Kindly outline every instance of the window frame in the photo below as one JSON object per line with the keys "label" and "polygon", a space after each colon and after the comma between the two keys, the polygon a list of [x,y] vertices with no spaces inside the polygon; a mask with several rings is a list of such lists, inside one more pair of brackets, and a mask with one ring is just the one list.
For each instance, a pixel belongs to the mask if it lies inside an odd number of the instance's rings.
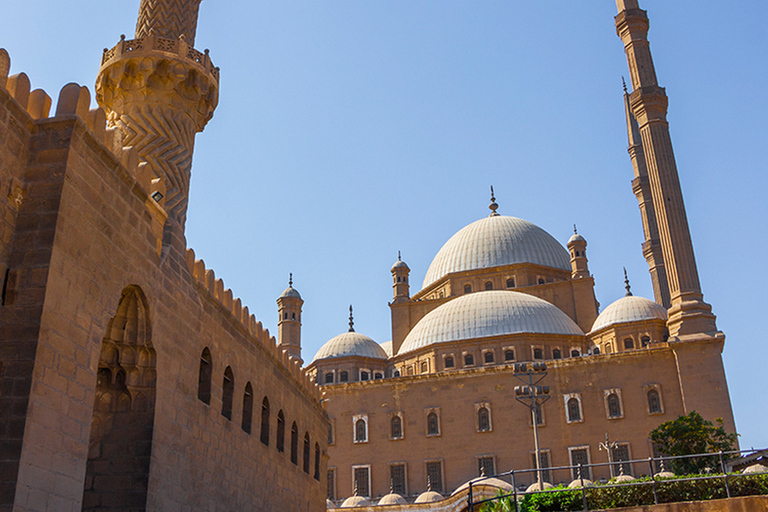
{"label": "window frame", "polygon": [[[539,454],[540,460],[542,455],[546,455],[547,465],[541,468],[543,481],[551,483],[552,470],[553,464],[552,460],[551,449],[545,449],[539,448]],[[532,465],[531,469],[533,470],[532,475],[533,473],[534,481],[537,477],[536,472],[536,454],[535,450],[531,450],[533,451],[529,451],[529,461]]]}
{"label": "window frame", "polygon": [[[653,416],[661,415],[665,414],[665,410],[662,391],[660,384],[650,384],[648,385],[644,385],[643,388],[645,399],[647,414]],[[651,411],[650,402],[648,396],[651,391],[655,391],[658,395],[660,411]]]}
{"label": "window frame", "polygon": [[[327,468],[326,495],[327,499],[334,501],[337,499],[338,492],[337,491],[337,469],[334,465]],[[329,478],[330,475],[333,475],[333,477]]]}
{"label": "window frame", "polygon": [[[475,367],[476,365],[474,355],[474,353],[470,351],[462,351],[462,360],[463,366],[464,368],[468,368]],[[467,357],[471,358],[472,362],[468,364],[467,361]]]}
{"label": "window frame", "polygon": [[[389,432],[389,439],[395,441],[403,440],[405,437],[405,427],[404,429],[405,424],[402,411],[398,411],[391,414],[389,418],[390,422],[389,427],[390,425]],[[400,422],[400,433],[399,437],[393,436],[392,422],[396,418],[398,418]]]}
{"label": "window frame", "polygon": [[[332,370],[323,372],[322,384],[335,384],[336,382],[336,371],[337,370],[333,369]],[[331,382],[328,382],[327,379],[328,375],[331,375]]]}
{"label": "window frame", "polygon": [[[424,408],[425,432],[426,437],[440,437],[442,433],[441,425],[440,408]],[[436,414],[437,422],[437,433],[430,433],[429,422],[429,418],[432,413]]]}
{"label": "window frame", "polygon": [[[633,459],[631,445],[629,441],[624,442],[617,442],[615,447],[611,452],[611,461],[612,459],[611,470],[614,477],[621,475],[621,467],[624,466],[628,467],[628,470],[623,471],[625,475],[633,476],[633,466],[631,462]],[[617,461],[615,459],[613,450],[623,447],[626,447],[627,453],[627,460]]]}
{"label": "window frame", "polygon": [[[563,395],[566,419],[567,424],[575,424],[584,422],[584,418],[582,402],[580,393],[569,393]],[[571,419],[570,410],[570,401],[575,399],[578,404],[579,419],[575,420]]]}
{"label": "window frame", "polygon": [[[625,418],[622,396],[620,388],[612,388],[610,389],[604,389],[603,393],[604,395],[604,403],[605,409],[606,419],[613,420],[617,420]],[[611,415],[610,411],[609,402],[609,397],[612,395],[616,395],[618,400],[619,411],[619,415]]]}
{"label": "window frame", "polygon": [[[579,451],[583,450],[586,451],[587,458],[586,475],[582,475],[582,478],[588,480],[592,480],[591,476],[592,474],[592,468],[588,465],[592,463],[590,449],[589,445],[580,445],[578,446],[574,446],[568,447],[569,465],[575,466],[573,459],[573,452]],[[576,480],[578,476],[577,473],[578,468],[572,466],[571,470],[571,474],[572,480]]]}
{"label": "window frame", "polygon": [[[491,406],[490,402],[479,402],[474,404],[475,413],[476,433],[488,433],[493,431],[492,415]],[[480,410],[484,408],[487,410],[488,418],[488,428],[481,431],[480,418],[479,416]]]}
{"label": "window frame", "polygon": [[425,480],[424,483],[426,489],[430,486],[430,477],[428,469],[430,464],[438,463],[440,466],[440,476],[439,489],[435,488],[434,481],[431,486],[433,492],[434,491],[443,494],[445,489],[444,482],[444,478],[445,466],[443,458],[436,458],[434,459],[425,459],[423,462]]}
{"label": "window frame", "polygon": [[[390,482],[393,487],[394,492],[404,497],[408,495],[408,467],[407,462],[403,461],[397,461],[388,463],[389,474],[390,478]],[[394,479],[392,476],[392,467],[398,467],[403,466],[403,492],[398,492],[398,488],[394,486]]]}
{"label": "window frame", "polygon": [[[353,491],[357,490],[357,495],[362,496],[368,499],[372,498],[371,497],[371,464],[359,464],[351,466],[352,487]],[[357,489],[356,482],[355,473],[357,469],[367,469],[367,479],[368,493],[366,494],[362,493],[359,489]]]}
{"label": "window frame", "polygon": [[491,461],[493,471],[490,473],[486,472],[485,476],[489,477],[494,475],[496,471],[496,458],[495,454],[483,454],[479,455],[476,455],[476,458],[478,470],[478,476],[481,476],[484,466],[481,462],[485,459],[490,459]]}
{"label": "window frame", "polygon": [[[442,354],[443,367],[445,370],[452,369],[450,370],[456,369],[456,366],[455,361],[456,361],[455,357],[453,353],[448,353],[450,354]],[[450,358],[452,363],[450,367],[446,365],[446,361],[449,357]]]}
{"label": "window frame", "polygon": [[[370,438],[369,431],[368,414],[359,414],[357,415],[353,415],[352,420],[352,424],[353,444],[364,444],[368,443]],[[358,421],[363,421],[365,426],[364,431],[365,435],[365,439],[361,440],[358,440],[358,433],[357,429]]]}
{"label": "window frame", "polygon": [[[495,350],[491,349],[484,349],[482,352],[482,364],[485,365],[492,365],[496,364],[495,359]],[[491,362],[487,361],[487,357],[489,353],[491,357]]]}

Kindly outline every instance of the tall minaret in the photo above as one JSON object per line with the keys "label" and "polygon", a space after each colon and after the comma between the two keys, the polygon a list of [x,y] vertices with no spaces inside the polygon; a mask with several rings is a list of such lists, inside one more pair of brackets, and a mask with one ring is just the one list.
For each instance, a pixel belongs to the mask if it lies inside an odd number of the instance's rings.
{"label": "tall minaret", "polygon": [[410,269],[406,263],[401,258],[400,252],[398,250],[398,259],[391,268],[391,271],[393,279],[393,304],[397,304],[410,301],[409,288],[409,277]]}
{"label": "tall minaret", "polygon": [[279,316],[278,325],[278,346],[288,352],[288,354],[301,361],[301,319],[302,307],[304,302],[297,290],[293,288],[292,274],[290,274],[289,283],[289,287],[283,291],[277,300]]}
{"label": "tall minaret", "polygon": [[668,326],[672,337],[701,333],[717,333],[715,317],[711,312],[711,307],[703,301],[694,253],[666,117],[668,102],[665,90],[658,85],[647,37],[649,25],[647,13],[639,8],[637,0],[616,0],[619,13],[615,19],[617,31],[625,46],[633,91],[629,96],[631,111],[637,121],[643,147],[651,196],[656,217],[669,290],[670,304]]}
{"label": "tall minaret", "polygon": [[650,183],[639,128],[630,104],[630,96],[624,83],[625,109],[629,142],[628,151],[633,165],[634,177],[632,181],[632,188],[638,200],[640,209],[644,235],[644,241],[642,245],[643,253],[648,263],[655,298],[656,302],[669,309],[671,305],[669,290],[656,217],[650,187]]}
{"label": "tall minaret", "polygon": [[120,41],[112,50],[105,49],[96,84],[96,99],[107,115],[109,125],[120,128],[123,134],[122,146],[136,148],[142,161],[146,162],[152,175],[160,179],[157,183],[159,194],[154,195],[169,214],[169,225],[174,231],[182,232],[186,216],[190,176],[195,134],[201,132],[212,116],[218,102],[219,69],[213,66],[207,50],[203,53],[193,49],[196,30],[200,0],[141,0],[135,39],[127,41],[123,35]]}

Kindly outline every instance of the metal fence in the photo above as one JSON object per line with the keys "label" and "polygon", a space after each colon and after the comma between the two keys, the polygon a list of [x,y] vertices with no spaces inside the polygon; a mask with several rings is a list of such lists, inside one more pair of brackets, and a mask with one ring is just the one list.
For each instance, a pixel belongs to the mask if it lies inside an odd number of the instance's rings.
{"label": "metal fence", "polygon": [[[519,500],[527,494],[538,494],[580,491],[584,511],[589,511],[587,496],[591,489],[596,488],[588,477],[596,473],[610,474],[612,479],[600,478],[598,489],[621,487],[652,487],[654,504],[660,504],[658,492],[659,488],[670,481],[677,482],[704,481],[709,480],[721,483],[728,498],[732,497],[731,481],[746,475],[728,471],[737,465],[743,454],[752,455],[750,464],[756,464],[754,455],[767,450],[747,450],[676,456],[664,456],[639,459],[543,468],[553,480],[557,480],[554,476],[565,474],[576,477],[562,481],[568,488],[546,488],[540,489],[535,485],[537,469],[514,470],[490,476],[484,475],[469,482],[468,508],[470,512],[479,512],[484,504],[512,497],[515,512],[519,510]],[[479,485],[495,485],[490,479],[502,480],[511,484],[512,491],[490,498],[474,501],[473,488]],[[695,467],[702,468],[701,474],[676,475],[669,470],[676,467]],[[639,481],[632,476],[632,471],[651,479]],[[748,473],[752,475],[768,474],[766,471]],[[534,482],[529,487],[527,482]]]}

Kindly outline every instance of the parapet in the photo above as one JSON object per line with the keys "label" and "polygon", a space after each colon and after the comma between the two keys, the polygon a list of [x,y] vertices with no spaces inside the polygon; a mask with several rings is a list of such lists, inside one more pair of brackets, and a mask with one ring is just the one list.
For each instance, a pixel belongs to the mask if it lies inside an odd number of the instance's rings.
{"label": "parapet", "polygon": [[269,330],[264,328],[261,322],[257,321],[255,316],[250,313],[248,307],[242,305],[240,298],[234,298],[232,290],[225,288],[223,280],[215,277],[215,272],[211,269],[206,269],[204,261],[196,258],[193,249],[187,249],[186,258],[187,266],[193,277],[210,295],[214,299],[242,325],[254,342],[259,343],[267,353],[271,355],[278,364],[282,365],[300,387],[316,400],[320,401],[322,397],[321,389],[301,366],[301,361],[288,354],[287,350],[280,348],[277,344],[275,337],[270,335]]}

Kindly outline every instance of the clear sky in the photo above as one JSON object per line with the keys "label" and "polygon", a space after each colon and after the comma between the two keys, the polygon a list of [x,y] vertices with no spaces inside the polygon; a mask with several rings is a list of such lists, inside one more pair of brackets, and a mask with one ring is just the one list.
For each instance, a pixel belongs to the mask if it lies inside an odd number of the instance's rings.
{"label": "clear sky", "polygon": [[[624,294],[622,267],[627,267],[635,294],[652,298],[647,266],[641,252],[642,232],[637,202],[631,190],[621,80],[627,69],[622,44],[614,32],[614,1],[548,2],[501,0],[275,0],[231,2],[203,1],[196,47],[209,49],[222,74],[220,105],[205,132],[197,137],[187,229],[188,244],[274,334],[277,320],[275,300],[286,286],[290,271],[304,299],[303,348],[307,362],[325,341],[347,329],[348,305],[354,304],[356,329],[380,342],[391,340],[388,301],[392,296],[390,268],[400,250],[411,269],[415,293],[434,255],[455,231],[488,214],[489,185],[494,185],[501,213],[521,217],[541,226],[565,245],[575,223],[589,243],[590,270],[595,275],[597,296],[603,308]],[[660,83],[670,96],[669,121],[704,293],[727,337],[724,360],[742,446],[768,446],[766,376],[768,342],[760,323],[766,313],[768,230],[766,143],[768,47],[763,31],[768,5],[764,0],[728,2],[641,0],[651,19],[650,39]],[[139,0],[26,0],[1,6],[0,45],[11,53],[12,73],[27,71],[34,88],[44,88],[55,99],[62,85],[72,81],[93,87],[102,48],[115,45],[121,33],[133,35]]]}

